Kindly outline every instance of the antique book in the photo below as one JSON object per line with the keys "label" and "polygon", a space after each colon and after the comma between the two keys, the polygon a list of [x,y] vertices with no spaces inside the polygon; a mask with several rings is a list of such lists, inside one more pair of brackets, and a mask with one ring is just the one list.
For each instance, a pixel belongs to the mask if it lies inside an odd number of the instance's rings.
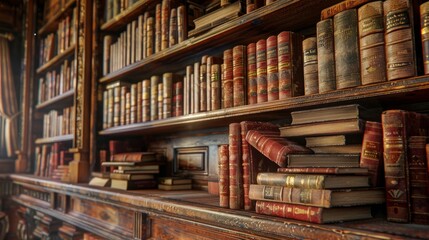
{"label": "antique book", "polygon": [[155,26],[154,30],[155,34],[154,46],[155,44],[154,51],[157,52],[161,51],[161,34],[162,36],[161,29],[161,3],[157,3],[155,7]]}
{"label": "antique book", "polygon": [[[155,168],[159,169],[158,165],[161,163],[155,162],[132,162],[114,161],[116,162],[110,161],[112,162],[104,162],[100,165],[102,166],[109,167],[118,167],[125,166],[130,167],[139,166],[158,166]],[[126,170],[121,170],[119,171],[123,173],[129,171],[134,171],[134,173],[137,171],[147,171],[145,170],[130,170],[124,171]],[[156,171],[154,170],[147,170],[150,171]],[[118,170],[120,169],[116,169],[114,170]],[[160,170],[155,170],[158,171]],[[152,168],[154,167],[150,167]]]}
{"label": "antique book", "polygon": [[210,81],[211,81],[210,85],[211,85],[210,91],[211,89],[210,97],[211,101],[210,102],[210,109],[213,110],[217,110],[221,108],[221,90],[222,92],[221,83],[222,85],[221,78],[221,65],[219,64],[212,64],[211,69],[211,76]]}
{"label": "antique book", "polygon": [[160,80],[158,76],[152,76],[150,79],[150,121],[158,120],[159,119],[158,110],[158,85]]}
{"label": "antique book", "polygon": [[104,37],[103,46],[103,76],[107,75],[110,71],[110,54],[112,41],[112,37],[111,35],[107,35]]}
{"label": "antique book", "polygon": [[362,147],[360,158],[360,167],[364,167],[369,169],[370,176],[371,180],[371,185],[375,187],[376,186],[382,186],[383,180],[383,175],[382,171],[383,165],[383,134],[382,127],[381,123],[377,122],[367,121],[365,124],[365,128],[363,136]]}
{"label": "antique book", "polygon": [[302,35],[295,33],[287,31],[282,31],[277,36],[278,57],[279,91],[279,99],[284,99],[297,96],[303,95],[304,93],[302,53]]}
{"label": "antique book", "polygon": [[188,178],[178,177],[162,177],[157,179],[159,184],[170,185],[175,185],[188,184],[192,184],[192,179]]}
{"label": "antique book", "polygon": [[256,70],[257,92],[257,102],[259,103],[268,101],[268,95],[267,74],[267,65],[266,44],[266,39],[262,39],[256,42]]}
{"label": "antique book", "polygon": [[162,79],[160,83],[158,83],[157,91],[158,90],[157,96],[158,114],[158,119],[164,119],[164,109],[163,96],[164,90],[163,92],[164,86]]}
{"label": "antique book", "polygon": [[146,28],[146,42],[145,51],[146,55],[144,56],[148,57],[150,56],[154,53],[155,47],[155,25],[154,27],[155,23],[154,17],[148,16],[145,22]]}
{"label": "antique book", "polygon": [[244,210],[252,210],[254,207],[248,196],[249,192],[249,187],[250,183],[256,183],[256,174],[260,171],[268,171],[277,168],[277,165],[266,158],[254,156],[254,159],[251,158],[252,155],[251,150],[252,152],[251,146],[246,140],[246,136],[248,131],[252,130],[271,131],[279,135],[279,131],[277,126],[271,123],[265,122],[244,121],[240,122],[241,128],[242,150],[243,181],[244,197]]}
{"label": "antique book", "polygon": [[114,161],[133,162],[131,161],[138,162],[147,162],[156,161],[156,153],[152,152],[125,152],[121,153],[111,154],[111,155],[110,161]]}
{"label": "antique book", "polygon": [[131,84],[130,93],[130,117],[129,115],[130,120],[129,122],[130,124],[138,122],[137,121],[137,84],[135,83],[133,84]]}
{"label": "antique book", "polygon": [[384,33],[383,10],[383,1],[376,1],[365,4],[358,9],[358,16],[360,57],[362,85],[363,85],[386,81],[386,67],[385,50]]}
{"label": "antique book", "polygon": [[385,200],[385,193],[383,189],[343,189],[337,190],[317,189],[292,188],[280,186],[261,185],[251,184],[249,194],[250,199],[255,200],[260,200],[272,202],[281,202],[294,204],[327,208],[375,204],[382,204]]}
{"label": "antique book", "polygon": [[218,149],[218,153],[219,175],[219,206],[222,207],[228,208],[229,206],[229,146],[227,145],[220,145]]}
{"label": "antique book", "polygon": [[151,112],[150,114],[151,108],[151,95],[150,97],[151,91],[150,87],[151,85],[151,80],[147,79],[144,79],[142,82],[142,97],[141,101],[142,109],[142,121],[145,122],[149,121],[151,117]]}
{"label": "antique book", "polygon": [[199,89],[198,93],[199,95],[199,111],[202,112],[206,112],[207,110],[207,83],[207,61],[208,55],[203,55],[201,59],[201,61],[199,65],[199,73],[198,71],[199,76],[197,76],[198,80],[198,85]]}
{"label": "antique book", "polygon": [[106,178],[96,177],[92,177],[88,184],[92,186],[109,187],[111,180],[112,179]]}
{"label": "antique book", "polygon": [[183,114],[183,83],[182,81],[178,81],[176,80],[173,84],[173,99],[172,106],[173,104],[172,111],[172,116],[176,117],[178,116],[182,116]]}
{"label": "antique book", "polygon": [[128,173],[122,173],[114,172],[109,174],[111,179],[126,180],[139,180],[154,179],[154,176],[151,174],[146,174]]}
{"label": "antique book", "polygon": [[291,125],[320,122],[335,120],[352,119],[356,118],[360,118],[366,120],[379,120],[380,118],[381,110],[378,108],[373,108],[369,109],[358,104],[350,104],[348,105],[344,105],[312,109],[299,111],[295,111],[291,113],[292,121]]}
{"label": "antique book", "polygon": [[314,153],[318,153],[331,154],[335,153],[338,154],[360,154],[362,150],[362,144],[346,144],[348,145],[330,146],[324,146],[310,147],[308,148],[312,149]]}
{"label": "antique book", "polygon": [[284,168],[279,168],[278,167],[277,172],[287,173],[291,173],[295,174],[298,173],[319,174],[343,174],[348,175],[353,174],[366,175],[369,173],[368,168],[358,167],[292,167],[286,167]]}
{"label": "antique book", "polygon": [[334,175],[312,174],[300,174],[278,173],[271,172],[273,173],[259,173],[257,177],[257,183],[261,185],[268,185],[290,187],[297,188],[320,189],[333,189],[344,188],[365,187],[369,187],[368,176],[352,175]]}
{"label": "antique book", "polygon": [[158,184],[158,189],[165,190],[188,190],[192,189],[192,184],[186,184],[174,185],[162,184]]}
{"label": "antique book", "polygon": [[229,198],[229,207],[232,209],[242,209],[244,205],[243,190],[243,181],[242,158],[241,127],[239,123],[231,123],[229,126],[229,191],[230,189]]}
{"label": "antique book", "polygon": [[364,4],[370,1],[371,0],[346,0],[339,3],[324,9],[321,12],[321,20],[327,19],[330,18],[339,13],[346,10],[359,7],[359,6]]}
{"label": "antique book", "polygon": [[241,106],[246,104],[247,97],[246,90],[247,89],[246,84],[247,83],[245,79],[246,77],[246,52],[247,54],[246,46],[242,45],[235,46],[232,50],[233,58],[233,106]]}
{"label": "antique book", "polygon": [[302,43],[303,55],[303,61],[304,83],[304,95],[318,94],[319,90],[318,74],[317,41],[316,37],[310,37],[305,39]]}
{"label": "antique book", "polygon": [[171,47],[176,44],[178,43],[178,17],[177,8],[172,8],[170,13],[169,28],[169,47]]}
{"label": "antique book", "polygon": [[287,167],[360,167],[360,154],[288,154],[287,157]]}
{"label": "antique book", "polygon": [[177,9],[177,23],[178,39],[178,43],[180,43],[186,40],[187,38],[187,18],[186,9],[184,5],[180,5]]}
{"label": "antique book", "polygon": [[360,119],[354,119],[334,120],[330,121],[310,123],[294,125],[284,126],[285,127],[280,127],[281,137],[296,137],[305,136],[303,137],[310,136],[326,135],[345,134],[355,134],[363,132],[364,128],[364,121]]}
{"label": "antique book", "polygon": [[246,0],[246,13],[249,13],[263,6],[264,6],[264,1],[262,0]]}
{"label": "antique book", "polygon": [[318,70],[317,70],[319,82],[319,93],[323,93],[335,90],[336,86],[335,79],[335,70],[334,47],[334,26],[331,18],[329,18],[318,22],[316,26],[317,34],[317,62]]}
{"label": "antique book", "polygon": [[[193,104],[192,108],[194,113],[196,113],[200,112],[200,94],[201,90],[200,83],[200,67],[201,63],[199,62],[195,62],[193,66],[193,78],[192,82],[193,84],[191,88],[194,91],[192,92],[193,102],[190,104]],[[192,74],[191,77],[192,79]]]}
{"label": "antique book", "polygon": [[429,74],[429,4],[427,1],[426,3],[422,3],[420,6],[420,20],[421,36],[422,46],[423,58],[423,62],[424,74]]}
{"label": "antique book", "polygon": [[339,222],[351,220],[366,219],[372,217],[371,212],[371,207],[369,206],[352,207],[334,208],[324,208],[309,206],[305,206],[293,204],[273,202],[260,201],[256,201],[256,213],[287,218],[303,221],[315,223],[322,223]]}
{"label": "antique book", "polygon": [[342,146],[352,144],[362,143],[362,136],[360,135],[353,134],[345,135],[347,134],[342,134],[340,135],[316,136],[317,137],[307,137],[305,138],[306,142],[306,147],[314,147],[333,146]]}
{"label": "antique book", "polygon": [[163,111],[162,111],[164,119],[172,117],[172,103],[173,85],[174,77],[175,77],[173,73],[164,73],[162,76],[163,87],[162,91],[163,95],[162,99]]}
{"label": "antique book", "polygon": [[157,187],[157,183],[156,180],[151,179],[141,180],[126,180],[112,179],[111,182],[111,188],[126,190],[148,189],[152,189]]}
{"label": "antique book", "polygon": [[139,81],[137,84],[137,88],[136,105],[136,122],[142,122],[143,110],[142,102],[143,96],[143,85],[142,87],[143,81]]}
{"label": "antique book", "polygon": [[277,45],[277,36],[273,35],[273,36],[268,37],[266,41],[266,58],[267,64],[266,62],[267,68],[267,87],[268,101],[276,100],[279,99],[279,89],[278,66],[278,59],[277,52],[278,54]]}
{"label": "antique book", "polygon": [[233,51],[232,49],[228,49],[223,52],[223,65],[224,65],[222,77],[222,95],[221,102],[222,108],[226,108],[233,107]]}
{"label": "antique book", "polygon": [[339,13],[334,16],[333,25],[334,23],[334,42],[335,62],[336,84],[336,89],[342,89],[361,85],[360,73],[359,54],[358,29],[357,14],[357,9],[350,9]]}
{"label": "antique book", "polygon": [[280,167],[284,167],[287,166],[287,155],[300,153],[305,154],[309,154],[313,152],[309,149],[299,145],[297,143],[293,142],[281,137],[276,133],[260,131],[256,130],[248,130],[246,137],[247,142],[269,159],[274,162]]}
{"label": "antique book", "polygon": [[256,43],[250,43],[247,47],[247,96],[248,104],[253,104],[257,103],[257,76],[256,55]]}
{"label": "antique book", "polygon": [[161,9],[161,50],[163,50],[169,47],[169,25],[171,6],[171,0],[162,0]]}
{"label": "antique book", "polygon": [[402,78],[415,76],[417,72],[415,46],[415,40],[413,30],[414,25],[413,22],[413,8],[411,2],[408,0],[387,0],[383,3],[385,24],[385,40],[386,54],[387,76],[388,81]]}

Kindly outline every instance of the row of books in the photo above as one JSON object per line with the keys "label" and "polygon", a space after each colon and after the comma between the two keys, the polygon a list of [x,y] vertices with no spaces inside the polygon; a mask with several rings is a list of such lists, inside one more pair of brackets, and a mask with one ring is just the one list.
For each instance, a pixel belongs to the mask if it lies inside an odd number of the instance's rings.
{"label": "row of books", "polygon": [[52,110],[47,114],[44,114],[43,123],[43,135],[42,133],[43,138],[47,138],[61,136],[75,133],[74,132],[74,127],[75,117],[74,106],[64,108],[62,111]]}
{"label": "row of books", "polygon": [[105,13],[105,17],[106,21],[108,21],[116,16],[122,12],[133,6],[134,3],[139,2],[136,0],[107,0],[106,2]]}
{"label": "row of books", "polygon": [[148,57],[155,53],[168,48],[187,39],[187,27],[185,6],[181,5],[176,7],[169,0],[165,0],[160,3],[156,4],[154,11],[147,11],[134,20],[127,24],[126,28],[123,32],[119,33],[117,39],[112,35],[106,35],[104,38],[103,61],[103,75],[110,73]]}
{"label": "row of books", "polygon": [[58,238],[58,229],[61,227],[62,223],[61,221],[57,219],[42,213],[38,211],[36,211],[34,217],[34,225],[35,223],[34,229],[32,233],[34,236],[40,239],[49,238]]}
{"label": "row of books", "polygon": [[48,0],[46,1],[45,2],[43,15],[43,19],[45,23],[46,23],[52,20],[53,17],[55,16],[71,2],[76,0]]}
{"label": "row of books", "polygon": [[74,8],[70,15],[65,16],[58,24],[58,27],[56,31],[47,35],[43,38],[40,39],[39,66],[42,66],[48,62],[56,56],[62,53],[74,45],[76,40],[76,26],[77,8]]}
{"label": "row of books", "polygon": [[59,71],[55,70],[50,71],[45,74],[45,77],[41,77],[39,80],[38,89],[38,96],[37,103],[40,104],[44,102],[62,94],[70,90],[75,88],[76,82],[76,60],[74,59],[70,61],[66,59],[63,64],[59,67]]}
{"label": "row of books", "polygon": [[73,155],[67,150],[71,147],[67,144],[58,142],[51,145],[44,145],[35,147],[35,169],[34,176],[49,177],[53,179],[62,180],[66,179],[68,176],[68,165],[73,159]]}

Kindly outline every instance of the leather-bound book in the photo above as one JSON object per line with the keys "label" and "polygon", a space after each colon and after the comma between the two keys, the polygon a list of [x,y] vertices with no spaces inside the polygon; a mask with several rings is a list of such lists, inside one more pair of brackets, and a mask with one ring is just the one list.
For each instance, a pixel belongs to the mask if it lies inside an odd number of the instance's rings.
{"label": "leather-bound book", "polygon": [[233,107],[233,51],[232,49],[228,49],[224,51],[223,56],[223,66],[224,64],[222,79],[222,108],[228,108]]}
{"label": "leather-bound book", "polygon": [[319,90],[318,78],[318,74],[317,51],[317,41],[316,37],[306,38],[302,43],[303,53],[303,60],[304,82],[304,91],[305,95],[317,94]]}
{"label": "leather-bound book", "polygon": [[233,48],[233,102],[233,106],[241,106],[246,104],[246,77],[246,55],[247,49],[246,51],[246,46],[242,45],[238,45]]}
{"label": "leather-bound book", "polygon": [[367,121],[365,124],[365,128],[363,136],[362,147],[360,158],[360,167],[364,168],[368,168],[371,180],[371,186],[382,186],[384,182],[382,178],[383,174],[382,172],[383,164],[383,134],[382,127],[381,123],[377,122]]}
{"label": "leather-bound book", "polygon": [[336,84],[336,88],[339,89],[354,87],[361,85],[360,73],[359,52],[358,32],[357,11],[356,9],[351,9],[339,13],[334,16],[334,38],[335,60]]}
{"label": "leather-bound book", "polygon": [[108,128],[108,111],[109,107],[108,94],[108,90],[104,90],[106,91],[103,91],[103,109],[102,124],[102,128],[104,129]]}
{"label": "leather-bound book", "polygon": [[354,167],[287,167],[283,168],[278,168],[277,171],[278,172],[297,174],[297,173],[314,174],[336,174],[334,175],[344,174],[348,175],[352,174],[367,175],[368,173],[368,168]]}
{"label": "leather-bound book", "polygon": [[376,2],[371,2],[364,5],[358,9],[358,15],[360,50],[361,78],[363,85],[386,81],[386,68],[384,33],[383,10],[383,1],[374,1]]}
{"label": "leather-bound book", "polygon": [[137,89],[136,106],[136,122],[142,122],[142,100],[143,94],[142,90],[143,90],[142,86],[143,82],[141,81],[140,80],[137,84]]}
{"label": "leather-bound book", "polygon": [[121,106],[121,89],[120,87],[117,87],[113,88],[113,126],[119,126],[120,124]]}
{"label": "leather-bound book", "polygon": [[279,99],[284,99],[292,97],[299,96],[304,94],[303,77],[302,43],[302,36],[299,34],[287,31],[283,31],[277,35],[278,59],[279,83]]}
{"label": "leather-bound book", "polygon": [[172,116],[176,117],[178,116],[182,116],[183,114],[183,82],[181,81],[176,81],[173,85],[173,109]]}
{"label": "leather-bound book", "polygon": [[148,22],[149,24],[148,18],[150,17],[149,14],[151,14],[147,11],[145,11],[143,15],[143,29],[142,33],[143,35],[142,52],[142,59],[143,59],[149,56],[147,51],[148,47],[148,33],[149,29]]}
{"label": "leather-bound book", "polygon": [[[220,95],[221,85],[220,87],[221,79],[220,74],[221,72],[219,63],[220,64],[222,63],[222,59],[220,57],[208,56],[207,59],[206,81],[207,83],[207,111],[210,111],[215,110],[220,108],[220,104],[218,108],[212,109],[212,105],[213,101],[220,103]],[[215,83],[213,83],[214,87],[216,88],[214,92],[212,89],[212,79],[213,75],[212,73],[214,64],[219,65],[214,68],[216,73],[215,76]]]}
{"label": "leather-bound book", "polygon": [[155,47],[155,43],[154,45],[155,39],[154,34],[155,36],[155,29],[154,31],[155,26],[153,25],[155,24],[154,17],[148,17],[146,21],[146,57],[150,56],[154,53]]}
{"label": "leather-bound book", "polygon": [[193,101],[193,90],[192,92],[193,86],[193,81],[192,77],[193,71],[193,67],[192,65],[188,65],[187,67],[186,65],[186,74],[184,84],[184,108],[185,106],[184,113],[185,115],[193,113],[193,107],[192,109]]}
{"label": "leather-bound book", "polygon": [[304,206],[295,204],[272,202],[260,201],[256,201],[256,213],[293,219],[307,222],[316,223],[321,223],[338,222],[350,220],[354,220],[371,218],[371,207],[369,206],[350,207],[344,208],[325,208],[309,206]]}
{"label": "leather-bound book", "polygon": [[424,74],[429,74],[429,2],[427,2],[420,5],[420,18],[421,36],[422,46],[423,58],[423,62]]}
{"label": "leather-bound book", "polygon": [[187,38],[187,20],[186,9],[184,5],[180,5],[177,9],[177,25],[178,39],[178,43],[180,43],[186,40]]}
{"label": "leather-bound book", "polygon": [[171,6],[171,0],[162,0],[161,9],[161,50],[163,50],[169,47],[169,25]]}
{"label": "leather-bound book", "polygon": [[110,161],[117,162],[152,162],[156,161],[156,154],[153,152],[121,152],[123,153],[119,153],[111,154],[111,158]]}
{"label": "leather-bound book", "polygon": [[[252,160],[251,146],[246,140],[246,136],[248,131],[253,130],[270,131],[274,133],[279,134],[279,130],[277,126],[271,123],[266,122],[240,121],[241,128],[242,150],[243,181],[244,195],[244,210],[253,210],[254,206],[249,198],[249,183],[256,183],[256,176],[259,171],[267,171],[272,170],[277,168],[277,166],[269,160],[262,156],[256,157]],[[263,161],[268,162],[265,165]],[[262,169],[258,169],[258,167],[262,167]],[[268,167],[272,165],[274,167]]]}
{"label": "leather-bound book", "polygon": [[262,0],[246,0],[246,13],[249,13],[263,6],[264,5],[264,1]]}
{"label": "leather-bound book", "polygon": [[229,208],[229,146],[227,145],[220,145],[218,151],[219,176],[219,203],[221,207]]}
{"label": "leather-bound book", "polygon": [[260,39],[256,44],[256,68],[257,76],[256,74],[257,84],[257,101],[258,103],[262,102],[266,102],[268,99],[267,70],[267,66],[266,45],[266,40],[264,39]]}
{"label": "leather-bound book", "polygon": [[172,8],[170,13],[169,32],[169,47],[170,47],[178,43],[178,17],[177,8]]}
{"label": "leather-bound book", "polygon": [[412,5],[409,0],[387,0],[383,3],[385,24],[385,34],[387,78],[388,80],[392,80],[409,77],[412,77],[416,75],[416,58],[414,46],[413,21]]}
{"label": "leather-bound book", "polygon": [[151,80],[147,79],[146,79],[142,81],[142,100],[141,98],[142,106],[142,121],[145,122],[150,121],[151,115],[151,98],[150,93],[151,95],[151,88],[150,90],[151,84]]}
{"label": "leather-bound book", "polygon": [[267,46],[266,45],[267,65],[267,83],[268,101],[277,100],[279,99],[279,86],[278,71],[277,40],[277,36],[271,36],[267,38],[266,42]]}
{"label": "leather-bound book", "polygon": [[211,110],[217,110],[221,108],[221,65],[219,64],[212,64],[211,69],[211,91],[210,95],[211,103]]}
{"label": "leather-bound book", "polygon": [[312,153],[312,150],[305,147],[301,146],[294,142],[290,141],[285,138],[280,137],[277,133],[267,133],[263,131],[251,130],[247,132],[246,138],[247,142],[280,167],[286,167],[287,163],[286,155],[294,153]]}
{"label": "leather-bound book", "polygon": [[158,114],[158,119],[164,119],[164,112],[163,95],[163,91],[164,87],[162,82],[159,82],[157,88],[158,91],[157,96]]}
{"label": "leather-bound book", "polygon": [[110,58],[110,54],[112,41],[112,37],[111,35],[107,35],[104,37],[103,46],[103,76],[107,75],[110,71],[109,72],[110,67],[110,63],[111,59]]}
{"label": "leather-bound book", "polygon": [[207,73],[207,61],[208,55],[203,55],[201,61],[199,68],[199,74],[198,78],[199,84],[198,82],[199,90],[199,111],[202,112],[208,111],[207,110]]}
{"label": "leather-bound book", "polygon": [[324,9],[321,12],[321,20],[323,20],[328,19],[341,12],[349,9],[356,8],[370,1],[371,0],[346,0],[339,3]]}
{"label": "leather-bound book", "polygon": [[154,39],[155,44],[154,51],[157,52],[161,51],[161,12],[161,3],[157,3],[155,9],[155,41]]}
{"label": "leather-bound book", "polygon": [[126,97],[130,90],[130,87],[128,86],[121,86],[120,89],[120,95],[121,93],[120,102],[120,111],[121,113],[119,117],[120,121],[120,125],[125,125],[126,123],[126,119],[127,115],[126,111],[127,105],[126,106],[127,101],[127,97]]}
{"label": "leather-bound book", "polygon": [[247,47],[247,100],[248,104],[253,104],[257,103],[257,77],[256,56],[256,43],[250,43]]}
{"label": "leather-bound book", "polygon": [[172,104],[173,84],[173,77],[174,79],[173,73],[164,73],[162,78],[163,84],[162,94],[163,96],[162,100],[163,110],[163,119],[172,117]]}
{"label": "leather-bound book", "polygon": [[242,209],[244,204],[243,193],[243,187],[242,154],[241,131],[240,123],[231,123],[229,126],[229,188],[230,192],[229,197],[229,207],[232,209]]}
{"label": "leather-bound book", "polygon": [[131,84],[130,93],[130,123],[136,123],[137,121],[137,83],[133,83],[135,84]]}
{"label": "leather-bound book", "polygon": [[323,93],[331,91],[336,89],[335,70],[334,47],[334,42],[333,19],[327,19],[321,21],[317,23],[317,53],[318,71],[319,89],[319,93]]}
{"label": "leather-bound book", "polygon": [[159,76],[152,76],[150,80],[150,121],[158,120],[159,119],[158,112],[158,88],[159,80],[160,82]]}

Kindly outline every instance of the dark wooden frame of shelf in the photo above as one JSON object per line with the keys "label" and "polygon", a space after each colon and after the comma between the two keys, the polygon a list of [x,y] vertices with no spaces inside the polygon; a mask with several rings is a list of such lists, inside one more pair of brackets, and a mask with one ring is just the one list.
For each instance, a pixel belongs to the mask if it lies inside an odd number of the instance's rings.
{"label": "dark wooden frame of shelf", "polygon": [[[283,26],[283,30],[291,30],[307,27],[305,23],[311,22],[315,22],[314,16],[304,16],[297,19],[293,17],[296,14],[284,14],[293,11],[305,11],[311,8],[322,9],[340,1],[333,0],[327,1],[308,1],[292,0],[290,1],[278,1],[232,20],[218,26],[201,35],[190,38],[181,43],[175,45],[152,55],[140,61],[108,74],[99,79],[99,83],[108,83],[114,81],[132,77],[133,74],[141,77],[141,73],[150,74],[153,69],[157,69],[158,74],[162,70],[161,66],[163,61],[168,61],[171,63],[189,57],[189,52],[204,52],[211,48],[214,48],[224,44],[238,41],[238,45],[241,41],[249,42],[257,40],[262,29],[278,26],[279,24]],[[129,16],[124,14],[123,17],[115,20],[116,25],[125,24],[122,19]],[[253,31],[258,34],[242,34],[246,31]],[[102,30],[108,31],[113,29],[106,27]],[[275,18],[276,15],[282,16],[279,23],[279,18]],[[224,36],[229,36],[226,40]],[[312,21],[308,20],[310,17]],[[262,24],[264,21],[268,22]]]}
{"label": "dark wooden frame of shelf", "polygon": [[41,74],[46,71],[50,68],[60,63],[61,63],[61,61],[74,54],[76,45],[71,45],[70,47],[63,52],[59,54],[54,57],[49,61],[37,69],[36,72],[37,74]]}
{"label": "dark wooden frame of shelf", "polygon": [[56,137],[42,138],[36,139],[35,142],[36,145],[46,144],[50,144],[58,142],[72,141],[74,139],[74,135],[72,134],[66,134],[68,135],[54,136]]}
{"label": "dark wooden frame of shelf", "polygon": [[63,103],[65,102],[64,101],[70,100],[72,101],[76,90],[72,89],[68,91],[67,91],[60,95],[54,97],[42,103],[36,105],[36,109],[40,111],[45,110],[54,109],[58,107],[59,106],[52,106],[56,104],[67,105]]}
{"label": "dark wooden frame of shelf", "polygon": [[52,31],[55,27],[56,24],[57,26],[57,20],[65,13],[76,3],[76,0],[69,0],[63,8],[57,13],[45,24],[38,30],[38,35],[43,35],[47,33]]}

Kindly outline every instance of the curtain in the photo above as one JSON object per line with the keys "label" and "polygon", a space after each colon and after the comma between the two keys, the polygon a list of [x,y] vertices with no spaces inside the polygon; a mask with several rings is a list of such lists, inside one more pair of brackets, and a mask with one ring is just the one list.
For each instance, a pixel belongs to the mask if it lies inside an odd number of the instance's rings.
{"label": "curtain", "polygon": [[0,115],[6,121],[1,121],[4,123],[3,130],[2,134],[5,140],[4,144],[6,149],[7,156],[12,157],[15,153],[18,147],[18,132],[17,125],[18,127],[17,117],[19,113],[18,111],[17,100],[12,72],[12,69],[10,56],[10,52],[7,39],[3,37],[0,37]]}

